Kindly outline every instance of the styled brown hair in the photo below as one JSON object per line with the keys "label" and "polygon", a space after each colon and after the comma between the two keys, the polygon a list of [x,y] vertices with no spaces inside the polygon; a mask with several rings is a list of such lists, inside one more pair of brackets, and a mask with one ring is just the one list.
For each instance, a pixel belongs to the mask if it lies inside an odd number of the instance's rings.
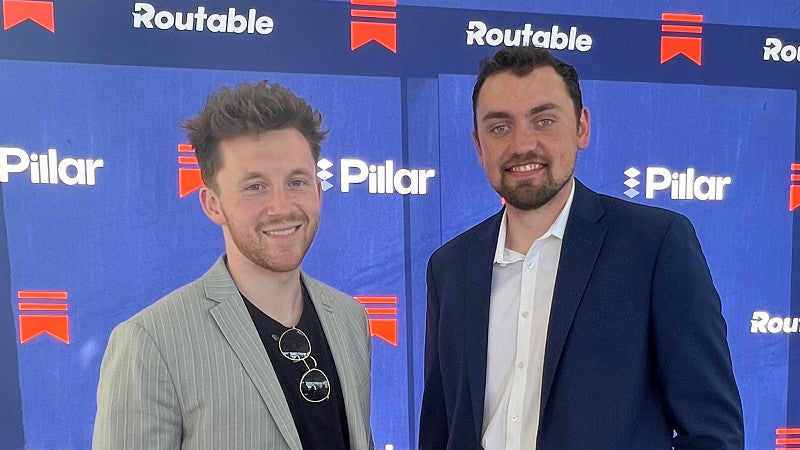
{"label": "styled brown hair", "polygon": [[548,50],[532,46],[502,48],[492,56],[481,60],[479,64],[479,71],[472,95],[474,129],[477,129],[476,107],[479,93],[487,78],[497,73],[510,72],[516,76],[522,77],[527,75],[537,68],[549,66],[553,68],[566,84],[568,93],[573,102],[577,119],[579,120],[583,107],[578,75],[574,67],[554,57]]}
{"label": "styled brown hair", "polygon": [[216,190],[215,176],[221,166],[219,147],[221,140],[243,136],[255,136],[268,131],[290,128],[296,128],[307,140],[314,160],[319,160],[321,151],[321,143],[329,131],[320,129],[322,117],[319,111],[314,109],[304,100],[283,86],[265,80],[255,83],[242,83],[235,88],[223,87],[209,96],[204,107],[196,117],[185,121],[181,125],[195,151],[204,183],[210,188]]}

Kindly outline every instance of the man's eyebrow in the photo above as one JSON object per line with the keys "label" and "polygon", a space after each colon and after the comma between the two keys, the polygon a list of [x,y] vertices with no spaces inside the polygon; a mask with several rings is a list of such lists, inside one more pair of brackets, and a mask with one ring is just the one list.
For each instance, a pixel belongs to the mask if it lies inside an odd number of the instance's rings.
{"label": "man's eyebrow", "polygon": [[553,103],[550,102],[531,108],[528,113],[528,116],[532,116],[542,112],[545,111],[552,109],[559,109],[561,108],[557,105]]}
{"label": "man's eyebrow", "polygon": [[289,173],[289,176],[303,175],[308,176],[314,176],[314,172],[309,170],[305,168],[296,168]]}
{"label": "man's eyebrow", "polygon": [[[529,110],[527,114],[529,116],[533,116],[537,114],[548,110],[555,109],[561,109],[557,104],[550,102],[533,107]],[[490,111],[482,116],[481,121],[491,120],[496,119],[507,119],[511,117],[509,113],[505,111]]]}
{"label": "man's eyebrow", "polygon": [[490,111],[488,112],[482,116],[481,121],[483,121],[495,119],[506,119],[510,118],[510,114],[508,112],[502,111]]}
{"label": "man's eyebrow", "polygon": [[258,178],[262,177],[261,173],[257,171],[251,171],[244,174],[239,178],[241,183],[242,182],[247,181]]}

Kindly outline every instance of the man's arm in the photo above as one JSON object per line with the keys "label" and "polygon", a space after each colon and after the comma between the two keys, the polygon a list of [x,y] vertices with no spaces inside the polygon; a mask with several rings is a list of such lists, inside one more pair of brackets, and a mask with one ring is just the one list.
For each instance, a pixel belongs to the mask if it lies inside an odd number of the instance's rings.
{"label": "man's arm", "polygon": [[727,340],[726,324],[721,312],[721,304],[693,226],[684,216],[677,216],[664,236],[654,274],[652,312],[656,360],[670,421],[677,434],[673,441],[674,449],[742,449],[744,445],[744,430],[741,403],[733,372]]}
{"label": "man's arm", "polygon": [[[368,366],[369,376],[365,386],[362,387],[361,395],[364,396],[363,404],[366,410],[364,416],[366,422],[365,427],[367,431],[367,444],[369,450],[373,450],[375,447],[372,433],[370,420],[371,416],[371,377],[372,371],[371,367],[372,357],[372,341],[368,318],[364,309],[359,303],[358,306],[363,317],[363,333],[366,344],[366,349],[367,353],[366,358]],[[357,302],[354,298],[352,302]]]}
{"label": "man's arm", "polygon": [[424,389],[421,408],[419,431],[419,448],[424,450],[433,449],[446,449],[448,435],[446,411],[438,352],[439,304],[432,268],[432,262],[429,261],[427,272],[427,302],[425,348],[424,383]]}
{"label": "man's arm", "polygon": [[172,378],[153,339],[144,328],[132,322],[124,322],[113,331],[102,363],[97,393],[97,413],[95,421],[92,448],[96,450],[105,449],[178,449],[181,445],[181,412]]}

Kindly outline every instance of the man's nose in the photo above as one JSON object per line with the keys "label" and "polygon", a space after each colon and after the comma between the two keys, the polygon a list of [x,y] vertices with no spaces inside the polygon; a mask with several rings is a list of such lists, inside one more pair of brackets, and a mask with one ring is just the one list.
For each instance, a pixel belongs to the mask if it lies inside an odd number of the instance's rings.
{"label": "man's nose", "polygon": [[271,190],[271,191],[267,197],[267,201],[266,210],[269,215],[284,215],[291,211],[291,202],[290,195],[285,188],[276,188]]}
{"label": "man's nose", "polygon": [[525,152],[537,149],[539,141],[537,133],[529,127],[519,126],[513,129],[512,134],[512,147],[517,152]]}

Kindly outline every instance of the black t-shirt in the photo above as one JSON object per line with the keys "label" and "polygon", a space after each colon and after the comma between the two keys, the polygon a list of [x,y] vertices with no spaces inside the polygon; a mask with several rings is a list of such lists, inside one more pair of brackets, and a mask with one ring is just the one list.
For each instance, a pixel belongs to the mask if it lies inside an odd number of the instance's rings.
{"label": "black t-shirt", "polygon": [[[299,322],[295,327],[306,334],[311,344],[311,355],[317,363],[317,368],[324,372],[329,381],[331,393],[328,399],[318,402],[311,402],[304,399],[300,392],[300,380],[308,369],[302,361],[294,362],[284,357],[279,348],[278,341],[283,332],[289,329],[265,314],[244,297],[245,304],[257,330],[275,371],[290,410],[304,449],[349,449],[349,428],[337,371],[328,343],[314,306],[306,289],[303,284],[303,311]],[[306,361],[312,369],[314,364],[309,357]]]}

